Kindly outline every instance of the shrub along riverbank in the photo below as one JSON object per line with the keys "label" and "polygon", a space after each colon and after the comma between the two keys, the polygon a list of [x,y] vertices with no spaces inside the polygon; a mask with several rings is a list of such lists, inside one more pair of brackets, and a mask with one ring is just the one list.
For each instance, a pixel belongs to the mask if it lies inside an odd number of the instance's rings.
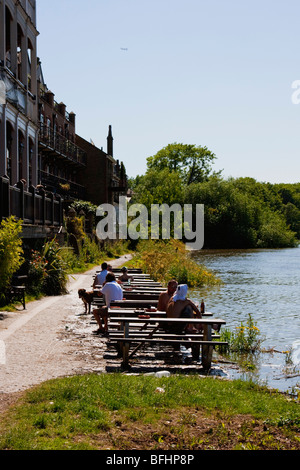
{"label": "shrub along riverbank", "polygon": [[219,284],[220,280],[204,266],[199,264],[192,260],[183,242],[179,240],[170,239],[172,240],[143,240],[139,242],[134,253],[134,257],[130,262],[128,266],[132,266],[141,268],[143,272],[150,274],[151,278],[166,285],[170,279],[176,279],[179,284],[186,284],[190,287]]}
{"label": "shrub along riverbank", "polygon": [[178,375],[160,378],[149,376],[128,376],[120,374],[101,374],[80,376],[50,381],[24,393],[19,402],[6,412],[2,417],[0,425],[0,450],[91,450],[95,449],[128,450],[279,450],[300,450],[300,405],[281,394],[258,386],[250,382],[220,380],[208,377]]}

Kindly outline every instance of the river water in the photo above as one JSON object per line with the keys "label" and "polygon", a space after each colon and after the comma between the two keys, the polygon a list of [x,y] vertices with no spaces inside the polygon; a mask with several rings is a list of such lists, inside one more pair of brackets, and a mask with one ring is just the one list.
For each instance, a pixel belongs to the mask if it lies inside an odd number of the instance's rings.
{"label": "river water", "polygon": [[232,378],[243,377],[250,377],[263,384],[279,390],[291,393],[300,389],[300,247],[292,249],[232,250],[204,250],[193,252],[192,256],[199,263],[204,265],[219,277],[224,283],[220,286],[189,290],[189,297],[199,303],[203,298],[205,302],[207,311],[213,312],[215,316],[226,320],[226,328],[234,332],[236,327],[247,323],[250,314],[260,332],[260,336],[263,340],[261,347],[265,352],[254,355],[255,370],[245,374],[236,368],[228,369],[228,373]]}

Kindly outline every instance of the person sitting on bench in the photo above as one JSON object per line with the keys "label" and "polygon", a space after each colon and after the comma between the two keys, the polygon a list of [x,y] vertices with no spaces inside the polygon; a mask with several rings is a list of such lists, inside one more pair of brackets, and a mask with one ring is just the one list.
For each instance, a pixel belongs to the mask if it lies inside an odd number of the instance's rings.
{"label": "person sitting on bench", "polygon": [[[103,333],[107,334],[108,326],[108,309],[112,301],[117,301],[123,299],[123,291],[120,285],[116,281],[115,275],[110,272],[106,275],[105,284],[99,292],[104,296],[105,302],[105,306],[97,309],[93,309],[93,314],[100,328],[93,333],[98,334]],[[104,323],[104,329],[103,327],[102,320]]]}
{"label": "person sitting on bench", "polygon": [[101,264],[101,269],[100,273],[97,274],[94,281],[93,286],[94,290],[96,287],[97,286],[101,286],[104,284],[106,277],[108,273],[108,266],[106,262],[105,262]]}
{"label": "person sitting on bench", "polygon": [[122,282],[120,283],[131,281],[133,280],[133,277],[131,276],[129,276],[127,267],[123,267],[121,268],[122,274],[119,276],[118,281],[118,282]]}
{"label": "person sitting on bench", "polygon": [[[167,307],[166,312],[168,318],[202,318],[201,312],[195,304],[191,300],[187,298],[188,286],[185,284],[178,285],[175,295],[170,299]],[[186,324],[184,330],[189,332],[198,331],[193,325]],[[182,326],[172,326],[172,330],[174,328],[179,332],[183,330]]]}
{"label": "person sitting on bench", "polygon": [[162,292],[159,296],[157,309],[160,311],[166,312],[168,303],[175,293],[177,288],[178,284],[176,280],[172,280],[168,282],[167,290],[166,292]]}

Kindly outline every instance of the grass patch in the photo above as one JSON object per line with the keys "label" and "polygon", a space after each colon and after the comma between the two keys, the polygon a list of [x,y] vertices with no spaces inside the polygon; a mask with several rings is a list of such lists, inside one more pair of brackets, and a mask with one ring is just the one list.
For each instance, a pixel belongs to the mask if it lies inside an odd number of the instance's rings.
{"label": "grass patch", "polygon": [[[300,411],[299,404],[289,400],[282,394],[258,386],[250,382],[238,381],[223,381],[195,376],[184,376],[178,375],[160,379],[152,376],[128,376],[120,374],[105,374],[101,375],[88,375],[50,381],[26,392],[19,403],[9,410],[3,417],[0,427],[0,450],[54,450],[111,449],[118,450],[133,449],[240,449],[244,448],[273,449],[300,449]],[[158,392],[158,388],[163,389],[163,393]]]}

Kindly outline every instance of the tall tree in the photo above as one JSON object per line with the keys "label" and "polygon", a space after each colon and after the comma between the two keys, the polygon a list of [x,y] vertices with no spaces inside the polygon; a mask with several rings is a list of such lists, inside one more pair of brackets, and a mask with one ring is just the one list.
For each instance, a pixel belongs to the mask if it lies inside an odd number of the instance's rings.
{"label": "tall tree", "polygon": [[212,173],[212,164],[217,157],[211,151],[204,147],[179,143],[172,143],[157,152],[157,154],[148,158],[147,163],[148,170],[162,170],[167,169],[171,172],[178,172],[182,178],[184,184],[188,185],[201,182],[206,181]]}

